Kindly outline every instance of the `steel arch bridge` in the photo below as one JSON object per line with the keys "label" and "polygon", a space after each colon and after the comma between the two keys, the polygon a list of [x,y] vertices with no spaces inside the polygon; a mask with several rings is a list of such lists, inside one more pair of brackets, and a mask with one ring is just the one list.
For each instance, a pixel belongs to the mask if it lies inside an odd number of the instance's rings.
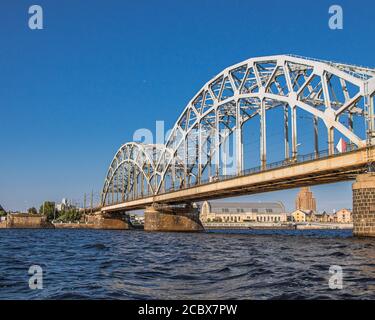
{"label": "steel arch bridge", "polygon": [[[252,58],[227,68],[205,84],[191,100],[185,108],[175,124],[165,144],[146,144],[131,142],[124,144],[116,153],[108,169],[102,192],[102,207],[108,207],[117,204],[160,195],[220,181],[229,177],[241,176],[257,172],[263,172],[278,166],[292,166],[304,159],[315,160],[336,155],[335,139],[342,138],[347,146],[339,152],[368,149],[373,145],[374,131],[374,115],[375,69],[289,55],[277,55],[264,57]],[[279,147],[284,157],[275,165],[268,162],[267,155],[267,115],[276,109],[282,113],[282,121],[276,125],[282,128],[283,141]],[[252,153],[246,155],[243,150],[244,126],[255,121],[260,128],[249,133],[259,139],[259,166],[251,170],[245,168],[245,160],[252,157]],[[298,147],[305,139],[298,136],[298,128],[305,125],[297,114],[301,111],[308,115],[312,122],[313,140],[305,143],[312,146],[314,152],[306,158],[299,154]],[[322,126],[324,127],[326,144],[322,150]],[[234,150],[228,166],[229,150]]]}

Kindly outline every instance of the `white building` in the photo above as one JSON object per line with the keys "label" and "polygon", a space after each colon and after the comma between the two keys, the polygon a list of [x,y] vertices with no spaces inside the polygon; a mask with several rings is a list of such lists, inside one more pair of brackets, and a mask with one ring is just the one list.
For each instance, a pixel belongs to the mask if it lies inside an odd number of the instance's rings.
{"label": "white building", "polygon": [[206,201],[202,204],[200,218],[203,223],[216,222],[255,222],[270,223],[287,222],[287,216],[284,205],[280,202],[248,202],[244,203],[238,202],[210,202]]}
{"label": "white building", "polygon": [[61,202],[62,203],[56,203],[55,205],[55,209],[58,211],[63,211],[71,209],[77,208],[77,206],[72,204],[71,200],[69,203],[68,199],[64,198],[63,198]]}

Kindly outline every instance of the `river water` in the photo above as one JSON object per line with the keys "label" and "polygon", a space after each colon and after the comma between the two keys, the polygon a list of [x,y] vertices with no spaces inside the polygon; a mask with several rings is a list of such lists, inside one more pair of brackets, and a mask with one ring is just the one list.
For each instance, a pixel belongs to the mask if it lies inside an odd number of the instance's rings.
{"label": "river water", "polygon": [[[66,230],[25,230],[5,229],[0,231],[0,299],[345,299],[375,299],[375,239],[353,239],[350,231],[301,231],[295,230],[263,231],[257,230],[235,231],[212,231],[198,234],[184,233],[149,233],[142,231]],[[28,269],[33,265],[39,265],[43,272],[43,289],[30,290]],[[329,268],[334,265],[340,266],[342,270],[342,289],[330,289],[329,282],[330,277]]]}

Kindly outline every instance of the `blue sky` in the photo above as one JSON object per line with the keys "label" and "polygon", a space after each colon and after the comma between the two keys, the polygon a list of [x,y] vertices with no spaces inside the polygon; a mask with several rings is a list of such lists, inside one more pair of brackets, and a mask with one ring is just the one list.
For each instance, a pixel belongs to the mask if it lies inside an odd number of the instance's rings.
{"label": "blue sky", "polygon": [[[140,128],[155,129],[155,120],[163,120],[171,127],[188,102],[204,83],[228,66],[254,56],[289,53],[374,67],[374,45],[375,23],[373,16],[375,4],[369,1],[334,1],[344,9],[344,29],[335,31],[328,29],[328,9],[332,1],[211,1],[117,1],[113,0],[15,1],[7,0],[2,2],[0,61],[0,203],[8,209],[25,209],[31,206],[38,206],[44,200],[59,200],[64,197],[82,201],[84,192],[100,192],[106,171],[114,153],[121,144],[132,139],[134,131]],[[331,185],[313,187],[320,209],[332,210],[351,206],[351,187],[349,182]],[[28,25],[28,7],[34,4],[42,5],[44,12],[44,30],[29,30]],[[248,197],[253,200],[281,200],[291,209],[298,189]]]}

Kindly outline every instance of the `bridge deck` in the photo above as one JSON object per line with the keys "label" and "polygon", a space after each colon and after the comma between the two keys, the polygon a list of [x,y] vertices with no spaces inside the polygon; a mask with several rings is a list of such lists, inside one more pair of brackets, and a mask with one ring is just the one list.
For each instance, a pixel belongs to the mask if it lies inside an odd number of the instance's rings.
{"label": "bridge deck", "polygon": [[187,201],[201,201],[211,199],[253,194],[292,188],[303,186],[337,182],[354,179],[357,174],[364,172],[367,168],[367,164],[374,161],[375,147],[363,148],[353,151],[332,156],[322,159],[318,159],[246,175],[237,176],[232,178],[196,186],[176,191],[173,191],[103,207],[101,211],[116,211],[142,209],[153,203],[179,203]]}

